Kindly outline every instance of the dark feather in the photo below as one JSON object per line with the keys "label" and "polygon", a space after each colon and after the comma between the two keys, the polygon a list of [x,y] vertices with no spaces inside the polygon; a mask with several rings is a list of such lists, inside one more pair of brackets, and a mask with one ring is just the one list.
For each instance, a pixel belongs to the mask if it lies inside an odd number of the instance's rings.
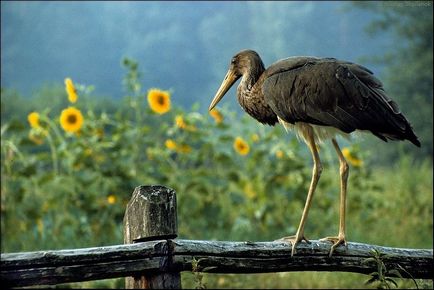
{"label": "dark feather", "polygon": [[400,111],[396,103],[386,95],[380,81],[373,76],[372,72],[362,66],[353,63],[345,62],[330,58],[322,59],[310,57],[287,58],[274,64],[263,73],[256,85],[260,86],[266,102],[276,114],[280,118],[289,123],[304,122],[326,126],[332,126],[344,132],[349,133],[355,130],[369,130],[376,136],[383,140],[392,139],[402,140],[407,139],[419,147],[420,143],[415,135],[409,122]]}

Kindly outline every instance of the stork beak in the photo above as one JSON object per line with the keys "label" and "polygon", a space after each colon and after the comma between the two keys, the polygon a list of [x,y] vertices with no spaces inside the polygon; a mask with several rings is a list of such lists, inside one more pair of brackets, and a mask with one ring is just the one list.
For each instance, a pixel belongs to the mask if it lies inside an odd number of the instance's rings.
{"label": "stork beak", "polygon": [[232,71],[234,70],[229,69],[221,85],[216,94],[209,107],[209,111],[211,111],[223,97],[239,77]]}

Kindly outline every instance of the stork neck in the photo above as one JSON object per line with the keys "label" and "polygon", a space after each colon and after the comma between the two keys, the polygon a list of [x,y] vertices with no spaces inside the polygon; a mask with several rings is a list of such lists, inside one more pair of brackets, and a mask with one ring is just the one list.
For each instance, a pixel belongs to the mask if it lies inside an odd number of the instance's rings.
{"label": "stork neck", "polygon": [[244,75],[246,76],[243,76],[238,87],[237,92],[239,97],[241,98],[248,97],[253,86],[256,83],[257,79]]}
{"label": "stork neck", "polygon": [[237,94],[238,101],[242,108],[251,116],[260,122],[266,124],[273,125],[277,122],[277,118],[275,114],[271,109],[266,103],[264,99],[264,95],[262,94],[260,77],[265,70],[263,66],[257,66],[257,70],[251,71],[247,74],[244,74],[238,87]]}
{"label": "stork neck", "polygon": [[260,59],[254,62],[253,62],[250,68],[247,72],[243,74],[242,78],[238,87],[238,95],[240,98],[244,97],[248,97],[253,87],[258,80],[261,75],[265,70],[264,66],[261,60]]}
{"label": "stork neck", "polygon": [[238,101],[242,108],[251,116],[260,122],[265,124],[274,125],[277,121],[277,117],[273,110],[269,106],[265,100],[262,91],[263,78],[261,77],[265,71],[264,63],[256,52],[247,50],[240,53],[233,58],[237,61],[234,66],[237,70],[237,72],[243,74],[239,85],[237,89],[237,95]]}

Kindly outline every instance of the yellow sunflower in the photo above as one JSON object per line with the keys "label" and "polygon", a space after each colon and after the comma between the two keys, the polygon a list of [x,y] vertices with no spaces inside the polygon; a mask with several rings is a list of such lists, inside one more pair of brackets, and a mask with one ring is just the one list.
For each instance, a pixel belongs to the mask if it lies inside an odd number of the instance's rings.
{"label": "yellow sunflower", "polygon": [[74,103],[77,101],[78,97],[75,87],[71,79],[69,78],[65,78],[64,82],[65,84],[65,88],[68,96],[68,100],[72,103]]}
{"label": "yellow sunflower", "polygon": [[360,167],[363,165],[363,161],[355,156],[354,155],[349,148],[346,147],[342,149],[342,153],[348,162],[352,165],[356,167]]}
{"label": "yellow sunflower", "polygon": [[195,126],[191,125],[189,125],[185,122],[183,117],[181,115],[177,115],[175,118],[175,125],[179,128],[184,130],[193,132],[197,130]]}
{"label": "yellow sunflower", "polygon": [[166,113],[170,110],[171,105],[170,98],[170,94],[168,91],[164,91],[157,89],[150,89],[148,92],[147,98],[151,109],[156,113],[161,114],[159,115]]}
{"label": "yellow sunflower", "polygon": [[170,150],[174,150],[178,147],[177,146],[176,142],[171,139],[167,139],[165,142],[166,149],[167,147]]}
{"label": "yellow sunflower", "polygon": [[175,122],[177,127],[181,129],[183,129],[187,128],[187,125],[184,120],[182,116],[181,115],[177,115],[175,118]]}
{"label": "yellow sunflower", "polygon": [[35,112],[33,112],[29,114],[27,118],[29,123],[32,128],[39,128],[40,126],[40,125],[39,121],[40,117],[39,113]]}
{"label": "yellow sunflower", "polygon": [[233,146],[236,152],[241,155],[246,155],[249,153],[250,149],[250,148],[247,142],[240,137],[237,137],[234,142]]}
{"label": "yellow sunflower", "polygon": [[115,204],[117,200],[116,196],[112,194],[111,193],[108,197],[107,195],[107,202],[110,204]]}
{"label": "yellow sunflower", "polygon": [[284,152],[281,150],[277,150],[275,153],[276,157],[280,159],[284,157]]}
{"label": "yellow sunflower", "polygon": [[208,113],[214,118],[214,119],[217,124],[221,123],[223,120],[223,116],[220,111],[219,111],[215,108],[213,109]]}
{"label": "yellow sunflower", "polygon": [[61,112],[60,119],[60,123],[62,127],[66,132],[77,133],[81,128],[83,124],[84,119],[83,118],[81,111],[74,107],[67,107],[69,108],[65,109]]}

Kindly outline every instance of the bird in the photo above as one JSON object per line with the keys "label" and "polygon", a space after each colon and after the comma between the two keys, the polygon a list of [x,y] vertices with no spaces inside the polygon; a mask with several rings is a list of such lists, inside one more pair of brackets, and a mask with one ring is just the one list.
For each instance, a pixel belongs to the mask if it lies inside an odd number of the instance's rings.
{"label": "bird", "polygon": [[232,56],[228,70],[209,107],[210,112],[239,78],[241,78],[236,93],[239,104],[249,115],[261,123],[273,126],[280,123],[288,131],[294,130],[299,138],[307,144],[313,159],[312,177],[298,228],[295,234],[278,240],[292,244],[291,257],[296,253],[296,245],[303,241],[310,243],[303,233],[314,193],[323,169],[318,150],[318,145],[330,139],[338,157],[340,180],[339,222],[338,235],[324,238],[319,240],[333,243],[329,253],[330,257],[339,245],[347,246],[345,231],[346,201],[349,166],[337,142],[337,136],[350,137],[353,132],[358,131],[372,134],[385,142],[389,140],[407,140],[420,148],[421,144],[410,123],[400,110],[396,102],[387,95],[380,80],[368,68],[352,62],[339,60],[335,58],[322,58],[310,56],[294,56],[276,61],[266,69],[259,54],[255,50],[245,49]]}

